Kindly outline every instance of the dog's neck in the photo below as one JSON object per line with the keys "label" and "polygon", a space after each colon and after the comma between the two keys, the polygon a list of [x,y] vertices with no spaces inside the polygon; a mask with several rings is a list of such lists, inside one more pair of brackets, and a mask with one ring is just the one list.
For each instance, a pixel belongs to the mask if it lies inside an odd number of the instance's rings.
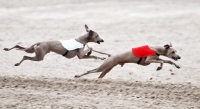
{"label": "dog's neck", "polygon": [[161,55],[166,56],[167,55],[167,51],[166,51],[165,47],[162,47],[158,46],[160,47],[155,47],[155,49],[153,50],[157,51],[155,52]]}
{"label": "dog's neck", "polygon": [[84,45],[88,43],[89,42],[88,38],[89,34],[87,32],[86,34],[79,37],[75,39],[77,41],[83,44]]}

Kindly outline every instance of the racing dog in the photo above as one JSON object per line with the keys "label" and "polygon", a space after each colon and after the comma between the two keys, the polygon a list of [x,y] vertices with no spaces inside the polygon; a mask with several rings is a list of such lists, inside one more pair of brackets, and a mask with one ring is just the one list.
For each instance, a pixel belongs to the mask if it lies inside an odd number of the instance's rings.
{"label": "racing dog", "polygon": [[163,46],[149,46],[147,45],[135,48],[132,48],[132,50],[129,50],[120,54],[119,54],[112,56],[111,57],[106,59],[103,64],[99,66],[99,67],[92,70],[86,72],[86,73],[79,75],[75,75],[75,78],[79,78],[80,77],[91,73],[102,72],[99,77],[99,78],[103,78],[112,68],[119,64],[120,64],[122,68],[124,64],[127,63],[136,63],[140,65],[146,66],[152,63],[160,63],[160,65],[157,69],[157,70],[161,70],[163,66],[164,62],[165,63],[171,64],[176,66],[176,68],[180,68],[180,66],[179,66],[173,62],[169,60],[164,60],[159,58],[160,55],[165,56],[169,58],[173,59],[176,61],[181,58],[180,56],[176,54],[177,52],[176,50],[172,48],[172,44],[170,43],[171,44],[167,44],[162,47]]}
{"label": "racing dog", "polygon": [[24,60],[41,61],[42,61],[45,55],[50,52],[54,52],[58,54],[62,55],[67,58],[72,58],[76,56],[80,59],[92,58],[99,59],[106,59],[104,58],[103,58],[95,56],[85,55],[88,53],[92,53],[90,52],[94,49],[90,48],[89,48],[84,51],[84,49],[85,45],[89,42],[94,42],[99,44],[102,42],[104,42],[104,40],[99,37],[98,33],[94,32],[96,31],[89,30],[88,26],[86,24],[85,27],[87,33],[75,39],[60,41],[48,41],[40,42],[36,43],[31,46],[27,48],[17,45],[11,48],[4,48],[5,51],[7,51],[11,50],[15,48],[17,48],[17,50],[21,50],[26,52],[29,53],[35,53],[35,55],[34,57],[24,56],[20,62],[15,64],[15,66],[19,66]]}

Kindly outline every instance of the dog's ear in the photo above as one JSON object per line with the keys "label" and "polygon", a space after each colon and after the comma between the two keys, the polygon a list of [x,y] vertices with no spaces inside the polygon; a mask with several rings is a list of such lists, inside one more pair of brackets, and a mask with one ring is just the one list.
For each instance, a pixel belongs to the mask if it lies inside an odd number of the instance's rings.
{"label": "dog's ear", "polygon": [[171,47],[167,44],[163,46],[166,48],[164,49],[169,49]]}
{"label": "dog's ear", "polygon": [[169,44],[164,45],[165,49],[170,49],[168,48],[172,47],[172,45],[170,41]]}
{"label": "dog's ear", "polygon": [[85,24],[86,33],[87,32],[89,32],[90,31],[87,25]]}
{"label": "dog's ear", "polygon": [[172,45],[170,41],[169,43],[169,47],[172,47]]}

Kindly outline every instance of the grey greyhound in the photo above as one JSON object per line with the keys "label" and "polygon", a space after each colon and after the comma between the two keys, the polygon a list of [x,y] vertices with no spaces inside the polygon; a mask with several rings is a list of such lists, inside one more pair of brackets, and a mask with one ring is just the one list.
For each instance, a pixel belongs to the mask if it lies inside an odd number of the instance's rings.
{"label": "grey greyhound", "polygon": [[[74,39],[72,43],[78,44],[79,47],[75,49],[69,50],[65,48],[61,42],[62,41],[49,41],[39,42],[27,48],[17,45],[11,48],[4,48],[5,51],[8,51],[12,49],[17,48],[17,50],[21,50],[26,52],[29,53],[34,53],[34,51],[36,55],[34,57],[24,56],[22,60],[18,63],[15,64],[15,66],[19,66],[24,60],[41,61],[42,61],[45,55],[50,52],[54,52],[58,54],[62,55],[67,58],[72,58],[76,56],[80,59],[86,59],[90,58],[99,59],[106,59],[104,58],[103,58],[95,56],[90,56],[91,53],[93,49],[91,48],[89,48],[84,51],[84,49],[85,45],[89,42],[94,42],[99,44],[105,40],[101,39],[97,33],[89,29],[87,25],[85,25],[86,32],[87,32],[86,34],[75,39]],[[66,43],[68,47],[69,46],[75,46],[72,44],[70,45]],[[85,54],[90,53],[87,55]]]}
{"label": "grey greyhound", "polygon": [[169,60],[164,60],[159,58],[160,55],[173,59],[176,61],[181,58],[180,56],[175,53],[177,52],[176,50],[172,48],[172,44],[171,43],[169,44],[164,45],[164,47],[160,46],[144,46],[136,48],[132,48],[132,50],[127,51],[120,54],[115,55],[108,58],[104,61],[102,65],[101,65],[97,68],[86,72],[86,73],[79,75],[75,75],[75,78],[79,78],[80,77],[91,73],[102,72],[99,77],[99,78],[103,78],[112,68],[119,64],[122,68],[125,63],[136,63],[140,65],[146,66],[152,63],[160,63],[160,65],[157,69],[157,70],[161,70],[163,66],[163,63],[166,63],[171,64],[176,66],[176,68],[180,68],[180,66],[179,66],[173,62]]}

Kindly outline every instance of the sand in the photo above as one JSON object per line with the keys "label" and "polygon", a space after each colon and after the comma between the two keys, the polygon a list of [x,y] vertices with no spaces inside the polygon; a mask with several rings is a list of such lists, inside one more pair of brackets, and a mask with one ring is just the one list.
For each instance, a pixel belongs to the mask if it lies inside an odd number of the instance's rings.
{"label": "sand", "polygon": [[[0,47],[1,51],[0,80],[0,108],[37,108],[52,109],[85,108],[100,109],[104,108],[111,109],[142,109],[146,108],[155,109],[200,109],[200,70],[199,66],[200,60],[199,55],[200,35],[200,1],[196,0],[145,0],[139,1],[125,0],[121,1],[113,0],[103,0],[99,1],[87,0],[51,0],[51,3],[47,0],[16,0],[14,1],[0,0]],[[152,64],[146,67],[135,64],[127,64],[123,67],[117,66],[112,70],[102,79],[97,79],[99,73],[89,75],[79,79],[74,79],[74,76],[95,68],[102,64],[103,60],[80,60],[76,57],[72,59],[67,59],[54,53],[50,53],[40,62],[25,61],[19,66],[15,68],[14,64],[20,61],[24,55],[31,56],[35,54],[28,54],[24,52],[15,50],[7,52],[2,49],[6,47],[11,47],[17,44],[28,47],[34,43],[41,41],[52,40],[64,40],[78,37],[85,34],[84,24],[88,25],[90,29],[95,31],[106,41],[100,45],[91,43],[89,44],[93,49],[112,54],[116,54],[131,49],[133,47],[144,45],[157,45],[162,46],[170,42],[182,58],[175,62],[182,67],[178,69],[171,65],[164,64],[162,71],[155,71],[159,64]],[[103,57],[107,56],[94,53],[94,54]]]}

